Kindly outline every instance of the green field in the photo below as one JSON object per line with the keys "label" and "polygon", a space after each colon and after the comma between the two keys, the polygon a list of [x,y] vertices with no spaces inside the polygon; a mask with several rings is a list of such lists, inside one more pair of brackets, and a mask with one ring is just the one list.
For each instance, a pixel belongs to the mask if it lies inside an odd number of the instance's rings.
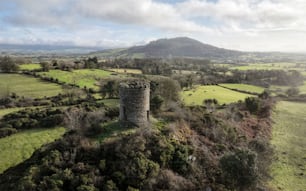
{"label": "green field", "polygon": [[31,157],[34,151],[39,148],[43,145],[52,142],[56,139],[60,138],[64,134],[65,130],[64,128],[55,128],[51,129],[36,129],[24,131],[4,138],[0,138],[0,173],[1,173],[10,167],[14,166],[18,164]]}
{"label": "green field", "polygon": [[112,68],[108,70],[118,73],[129,74],[142,74],[142,71],[138,69],[130,69],[118,68],[120,69],[115,68]]}
{"label": "green field", "polygon": [[271,142],[275,149],[275,154],[273,162],[271,166],[271,174],[273,178],[270,183],[276,190],[295,191],[304,191],[306,187],[306,130],[305,126],[306,122],[306,103],[301,103],[287,102],[283,101],[278,103],[275,111],[273,115],[273,120],[275,123],[273,126],[273,134]]}
{"label": "green field", "polygon": [[0,109],[0,119],[4,116],[10,113],[11,113],[24,109],[24,107],[21,107],[17,108],[12,108],[4,109]]}
{"label": "green field", "polygon": [[300,93],[302,94],[306,94],[306,81],[304,81],[304,85],[300,86],[299,87]]}
{"label": "green field", "polygon": [[[269,87],[269,91],[270,90],[277,93],[284,93],[282,94],[286,93],[286,91],[290,88],[292,87],[288,86],[279,86],[273,85]],[[296,87],[298,88],[300,92],[298,93],[302,94],[306,94],[306,82],[305,80],[303,85]]]}
{"label": "green field", "polygon": [[41,69],[41,68],[40,64],[36,64],[32,63],[33,64],[23,64],[19,66],[20,68],[20,70],[29,70],[27,71],[34,70]]}
{"label": "green field", "polygon": [[51,70],[48,72],[41,72],[39,73],[41,76],[50,77],[57,79],[61,82],[63,82],[69,84],[75,84],[81,87],[82,88],[84,87],[98,89],[98,81],[103,78],[109,77],[109,76],[113,73],[108,71],[96,69],[82,69],[78,70],[69,71],[55,70]]}
{"label": "green field", "polygon": [[298,70],[300,71],[304,68],[301,68],[297,67],[295,63],[252,63],[254,64],[250,64],[243,66],[231,66],[230,69],[235,70]]}
{"label": "green field", "polygon": [[214,98],[218,100],[219,104],[226,104],[239,101],[239,100],[243,100],[247,97],[251,97],[252,95],[230,90],[222,87],[213,85],[208,85],[210,86],[197,86],[194,88],[190,90],[185,91],[187,90],[182,91],[181,96],[183,101],[188,105],[201,105],[203,104],[203,100],[208,99],[212,99]]}
{"label": "green field", "polygon": [[0,97],[8,94],[9,93],[15,93],[20,96],[35,98],[43,97],[45,96],[49,97],[50,96],[54,96],[62,92],[62,88],[59,85],[47,82],[41,81],[42,80],[36,78],[18,74],[0,74]]}
{"label": "green field", "polygon": [[180,74],[185,74],[186,75],[191,74],[195,74],[199,71],[187,70],[172,70],[173,73]]}
{"label": "green field", "polygon": [[242,91],[248,91],[246,92],[256,93],[260,94],[261,93],[264,91],[264,88],[262,87],[252,85],[244,84],[219,84],[219,85],[230,89],[234,89]]}

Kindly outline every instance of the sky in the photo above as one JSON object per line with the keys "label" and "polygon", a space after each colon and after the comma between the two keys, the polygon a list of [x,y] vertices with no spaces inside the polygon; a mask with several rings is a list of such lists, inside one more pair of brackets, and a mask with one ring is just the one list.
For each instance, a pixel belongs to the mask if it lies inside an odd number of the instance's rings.
{"label": "sky", "polygon": [[170,38],[183,36],[193,38],[202,42],[223,48],[246,51],[271,51],[294,52],[306,52],[306,0],[0,0],[0,44],[38,44],[83,46],[113,48],[140,45],[162,38]]}

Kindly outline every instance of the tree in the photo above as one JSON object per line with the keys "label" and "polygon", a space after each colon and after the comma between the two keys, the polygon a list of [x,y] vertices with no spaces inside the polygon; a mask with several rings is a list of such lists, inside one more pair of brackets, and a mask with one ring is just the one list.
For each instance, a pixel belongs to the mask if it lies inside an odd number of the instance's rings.
{"label": "tree", "polygon": [[179,94],[181,88],[178,82],[177,81],[167,77],[162,77],[158,76],[160,77],[152,77],[150,80],[159,85],[156,85],[154,92],[152,92],[152,97],[157,96],[157,95],[161,96],[164,101],[166,104],[172,101],[178,101],[180,97]]}
{"label": "tree", "polygon": [[150,101],[150,108],[153,113],[157,113],[160,109],[162,105],[162,104],[164,101],[162,97],[158,95],[156,96],[154,96]]}
{"label": "tree", "polygon": [[245,104],[247,109],[252,113],[256,113],[259,110],[260,106],[260,102],[258,98],[252,97],[247,97],[245,100]]}
{"label": "tree", "polygon": [[50,68],[50,64],[47,62],[40,62],[40,65],[43,71],[48,72]]}
{"label": "tree", "polygon": [[299,89],[295,87],[290,87],[292,88],[289,88],[286,92],[288,96],[295,96],[299,94]]}
{"label": "tree", "polygon": [[110,80],[106,82],[101,82],[100,89],[102,91],[100,91],[103,98],[105,98],[107,95],[109,98],[113,98],[117,96],[118,96],[118,90],[119,82],[115,80]]}
{"label": "tree", "polygon": [[1,58],[0,59],[0,70],[3,72],[9,73],[11,72],[15,72],[19,70],[19,68],[18,64],[16,64],[9,56],[5,56]]}

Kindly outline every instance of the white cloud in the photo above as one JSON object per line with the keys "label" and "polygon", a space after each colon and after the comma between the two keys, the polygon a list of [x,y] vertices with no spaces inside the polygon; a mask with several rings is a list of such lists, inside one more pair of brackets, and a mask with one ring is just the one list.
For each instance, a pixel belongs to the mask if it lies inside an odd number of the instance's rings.
{"label": "white cloud", "polygon": [[[8,2],[16,5],[17,9],[10,14],[0,17],[1,21],[6,24],[1,26],[0,36],[3,41],[18,41],[35,43],[36,42],[51,43],[70,42],[77,45],[108,46],[127,46],[137,42],[166,37],[183,36],[189,36],[207,43],[223,47],[244,50],[251,50],[284,51],[289,50],[306,51],[306,44],[301,44],[306,41],[306,0],[220,0],[216,1],[200,0],[188,0],[178,3],[165,3],[161,1],[145,0],[47,0],[43,1],[31,0],[0,0],[0,8],[2,2]],[[11,32],[19,28],[21,32],[25,28],[30,30],[32,34],[24,33],[20,34]],[[10,38],[9,33],[17,34]]]}

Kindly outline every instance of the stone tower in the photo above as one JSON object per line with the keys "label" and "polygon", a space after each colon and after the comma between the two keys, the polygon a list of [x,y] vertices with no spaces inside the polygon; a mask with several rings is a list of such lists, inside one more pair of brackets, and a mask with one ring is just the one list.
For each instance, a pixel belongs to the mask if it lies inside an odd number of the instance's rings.
{"label": "stone tower", "polygon": [[124,125],[134,125],[138,127],[148,126],[149,122],[150,110],[150,83],[145,81],[128,81],[130,82],[120,83],[119,89],[120,101],[120,113],[119,118],[120,122]]}

